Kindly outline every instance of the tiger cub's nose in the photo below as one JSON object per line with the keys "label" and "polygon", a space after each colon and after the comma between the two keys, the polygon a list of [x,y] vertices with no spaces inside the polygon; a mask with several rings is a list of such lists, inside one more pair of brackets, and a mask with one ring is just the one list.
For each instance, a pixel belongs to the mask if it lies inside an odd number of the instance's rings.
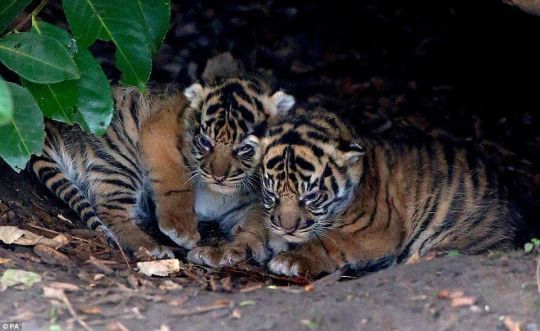
{"label": "tiger cub's nose", "polygon": [[219,183],[220,182],[222,182],[225,178],[227,176],[220,176],[212,175],[212,177],[215,181]]}
{"label": "tiger cub's nose", "polygon": [[288,221],[280,217],[279,220],[280,227],[288,234],[290,234],[294,233],[297,229],[300,223],[301,219],[299,218],[293,221],[290,220]]}

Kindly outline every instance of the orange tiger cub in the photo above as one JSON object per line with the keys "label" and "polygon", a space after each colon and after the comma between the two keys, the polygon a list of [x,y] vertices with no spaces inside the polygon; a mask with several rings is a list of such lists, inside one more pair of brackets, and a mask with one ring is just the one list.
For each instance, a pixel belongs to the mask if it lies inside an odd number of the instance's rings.
{"label": "orange tiger cub", "polygon": [[257,202],[255,179],[257,174],[259,158],[250,138],[257,128],[263,126],[268,120],[286,115],[294,103],[293,97],[281,91],[275,91],[265,81],[243,76],[238,72],[206,84],[194,83],[182,93],[151,93],[143,95],[130,88],[114,88],[116,113],[105,135],[101,138],[85,133],[78,127],[48,122],[43,155],[33,158],[31,168],[41,182],[53,193],[71,207],[90,228],[104,231],[115,242],[135,255],[173,256],[171,249],[160,245],[140,228],[141,224],[156,220],[161,231],[178,245],[187,249],[193,249],[201,237],[196,227],[198,221],[219,221],[223,232],[231,235]]}
{"label": "orange tiger cub", "polygon": [[361,137],[334,114],[322,111],[306,113],[298,109],[296,116],[280,121],[268,128],[260,143],[262,190],[265,222],[252,221],[246,224],[234,241],[217,248],[207,248],[205,253],[207,265],[232,265],[248,259],[250,252],[258,262],[261,256],[270,260],[267,265],[272,272],[290,276],[305,274],[316,276],[322,273],[329,273],[345,265],[356,268],[390,265],[396,263],[411,262],[430,253],[441,251],[458,250],[464,253],[478,253],[494,247],[507,247],[511,245],[517,230],[521,217],[513,208],[506,191],[494,171],[471,151],[434,141],[414,144]]}
{"label": "orange tiger cub", "polygon": [[264,203],[268,213],[267,224],[272,232],[297,247],[280,253],[269,262],[268,267],[273,272],[286,275],[310,274],[314,276],[345,266],[361,267],[388,257],[395,263],[411,262],[430,253],[453,250],[458,250],[464,253],[479,253],[491,248],[511,246],[521,217],[513,210],[506,191],[499,181],[495,172],[473,152],[434,141],[411,145],[401,142],[362,138],[334,114],[318,111],[307,116],[301,115],[291,121],[282,121],[268,130],[262,144],[263,155],[262,170]]}

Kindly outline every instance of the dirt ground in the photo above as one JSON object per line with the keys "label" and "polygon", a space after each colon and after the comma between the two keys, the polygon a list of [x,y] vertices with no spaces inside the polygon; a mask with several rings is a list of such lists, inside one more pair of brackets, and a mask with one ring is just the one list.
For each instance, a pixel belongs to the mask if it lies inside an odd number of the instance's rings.
{"label": "dirt ground", "polygon": [[[445,257],[413,265],[400,266],[354,280],[316,284],[307,290],[303,287],[274,287],[266,285],[248,292],[234,289],[231,293],[210,292],[193,285],[186,286],[176,285],[177,277],[154,281],[136,288],[130,287],[123,276],[108,275],[96,280],[98,273],[89,273],[90,280],[78,278],[66,271],[36,263],[30,269],[44,273],[44,281],[28,290],[10,289],[2,293],[0,316],[6,319],[22,321],[26,330],[46,329],[53,325],[61,325],[63,329],[82,329],[67,309],[55,299],[44,298],[43,289],[53,282],[65,282],[76,285],[78,289],[66,295],[77,316],[93,329],[122,330],[118,323],[131,330],[203,330],[471,330],[513,330],[508,323],[520,323],[521,330],[540,330],[540,299],[534,279],[535,259],[517,254],[500,255],[467,257]],[[445,297],[445,290],[451,294],[463,291],[465,300],[462,306],[453,306],[453,300]],[[1,249],[0,256],[6,255],[6,251]]]}
{"label": "dirt ground", "polygon": [[[263,69],[302,102],[325,107],[350,120],[361,133],[397,138],[420,137],[444,139],[457,143],[472,144],[497,160],[511,190],[526,197],[533,207],[540,207],[540,130],[538,84],[529,84],[540,76],[540,51],[535,47],[540,26],[540,18],[528,15],[499,1],[378,1],[338,2],[331,6],[322,1],[298,2],[271,0],[240,2],[183,0],[174,2],[170,32],[154,62],[152,82],[185,86],[200,77],[208,58],[229,51],[249,69]],[[313,282],[303,278],[291,279],[270,275],[262,268],[245,265],[238,269],[212,270],[186,264],[169,277],[150,277],[135,271],[135,264],[110,247],[98,233],[83,229],[76,216],[32,180],[27,173],[16,174],[0,161],[0,226],[12,225],[49,238],[62,234],[66,242],[58,251],[39,247],[0,244],[0,277],[9,269],[31,271],[42,277],[30,289],[18,284],[0,291],[0,321],[21,321],[25,330],[91,329],[120,330],[480,330],[540,331],[540,295],[536,256],[522,251],[490,252],[480,256],[451,255],[354,277],[339,272]],[[113,81],[120,75],[112,63],[114,47],[100,42],[92,49]],[[65,25],[59,1],[50,1],[40,17],[47,21]],[[538,214],[533,214],[523,235],[530,237],[540,228]],[[0,65],[0,73],[7,81],[16,79]]]}

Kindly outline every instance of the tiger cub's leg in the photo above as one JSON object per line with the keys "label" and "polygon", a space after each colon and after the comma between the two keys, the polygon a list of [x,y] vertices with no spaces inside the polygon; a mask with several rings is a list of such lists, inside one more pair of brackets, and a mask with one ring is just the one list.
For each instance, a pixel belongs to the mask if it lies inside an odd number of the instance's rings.
{"label": "tiger cub's leg", "polygon": [[268,260],[271,256],[287,248],[285,241],[271,234],[265,226],[262,214],[258,207],[254,207],[248,214],[244,223],[239,225],[236,231],[233,235],[233,240],[217,247],[206,246],[202,247],[198,247],[190,251],[187,257],[190,262],[197,264],[206,265],[212,267],[220,267],[233,266],[239,263],[253,259],[257,263],[261,264]]}
{"label": "tiger cub's leg", "polygon": [[330,231],[323,236],[313,239],[306,243],[301,245],[298,249],[281,252],[268,263],[269,270],[275,273],[290,276],[297,276],[303,274],[308,274],[314,277],[323,273],[330,273],[346,265],[356,265],[376,260],[394,253],[396,248],[396,244],[385,231],[375,231],[365,235],[360,236],[357,234],[348,234],[337,231]]}
{"label": "tiger cub's leg", "polygon": [[98,203],[96,210],[99,217],[105,225],[110,237],[117,243],[137,258],[144,258],[153,257],[162,258],[167,257],[174,258],[174,254],[170,248],[160,245],[149,235],[137,226],[133,217],[134,213],[135,205],[130,204],[114,203],[110,201],[106,203]]}
{"label": "tiger cub's leg", "polygon": [[[80,190],[81,184],[67,178],[64,172],[60,171],[60,166],[51,159],[51,155],[58,159],[58,156],[49,144],[45,144],[43,156],[35,157],[32,161],[32,170],[41,182],[53,193],[70,207],[90,229],[104,232],[113,241],[138,256],[149,254],[156,257],[174,256],[171,250],[162,247],[130,221],[133,207],[125,203],[118,204],[115,200],[127,199],[131,200],[132,192],[124,192],[121,197],[107,196],[104,200],[108,204],[97,205],[92,203],[88,197],[88,192]],[[119,191],[113,184],[107,184],[110,192]]]}
{"label": "tiger cub's leg", "polygon": [[193,210],[194,200],[194,194],[190,180],[179,149],[182,145],[182,129],[177,108],[173,109],[162,109],[151,116],[144,124],[141,134],[141,147],[145,164],[148,170],[155,197],[157,219],[160,230],[181,247],[188,249],[193,249],[201,238],[197,227],[197,219]]}

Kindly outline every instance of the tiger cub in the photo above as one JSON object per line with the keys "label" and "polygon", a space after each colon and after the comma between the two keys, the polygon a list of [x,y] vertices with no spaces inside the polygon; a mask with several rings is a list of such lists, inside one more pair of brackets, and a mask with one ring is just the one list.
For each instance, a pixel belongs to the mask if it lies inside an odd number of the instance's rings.
{"label": "tiger cub", "polygon": [[331,272],[345,265],[360,268],[383,262],[389,264],[414,261],[423,256],[439,251],[457,250],[467,253],[478,253],[490,248],[510,246],[520,217],[511,210],[511,204],[495,173],[488,169],[488,165],[468,151],[433,141],[418,145],[359,137],[336,115],[322,111],[307,113],[300,111],[298,115],[269,127],[264,138],[260,140],[263,203],[266,214],[265,224],[256,221],[246,224],[244,232],[239,234],[233,242],[206,252],[207,265],[232,265],[249,258],[248,251],[260,261],[259,256],[274,257],[267,263],[271,272],[291,276],[303,274],[317,275]]}
{"label": "tiger cub", "polygon": [[197,228],[197,221],[222,220],[224,229],[231,231],[236,221],[240,221],[255,200],[249,190],[259,164],[252,161],[256,151],[245,138],[269,119],[286,114],[295,102],[293,97],[281,91],[271,93],[270,87],[261,80],[234,76],[204,85],[197,83],[184,90],[184,95],[177,93],[158,93],[143,95],[130,88],[114,88],[114,96],[117,112],[103,138],[86,134],[78,127],[49,122],[46,127],[47,133],[43,155],[32,158],[31,169],[45,186],[73,209],[90,228],[105,231],[110,238],[136,256],[147,255],[158,257],[173,256],[171,249],[160,245],[140,228],[140,223],[156,217],[160,230],[180,246],[189,249],[195,247],[200,238]]}

